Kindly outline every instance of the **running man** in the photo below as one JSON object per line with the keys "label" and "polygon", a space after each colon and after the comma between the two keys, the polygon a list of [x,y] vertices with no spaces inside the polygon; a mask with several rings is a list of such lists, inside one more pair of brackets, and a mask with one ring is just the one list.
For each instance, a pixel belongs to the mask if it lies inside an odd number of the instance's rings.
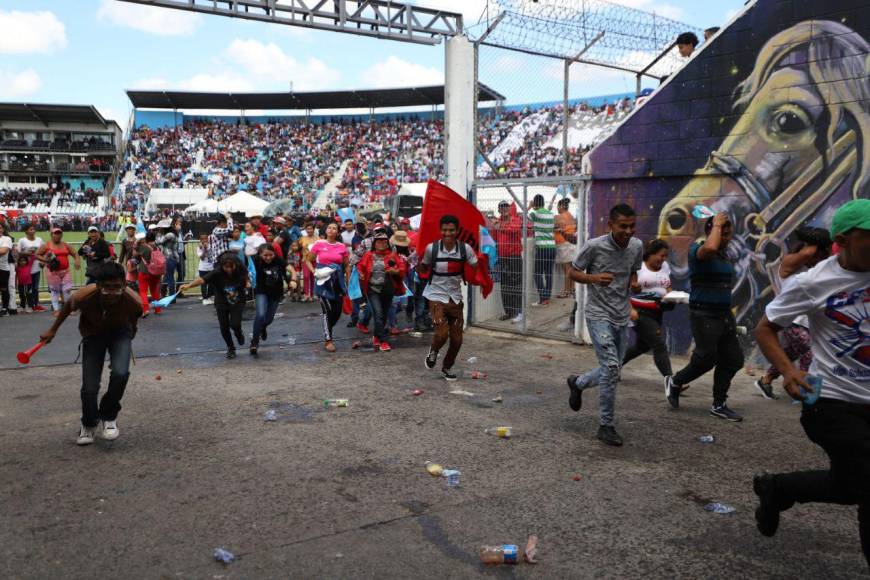
{"label": "running man", "polygon": [[[100,426],[99,435],[106,440],[116,440],[119,435],[117,417],[121,409],[121,401],[130,375],[131,343],[136,334],[138,321],[143,313],[142,303],[139,297],[125,285],[125,272],[123,266],[114,262],[106,262],[95,266],[92,271],[97,283],[88,285],[74,293],[69,301],[64,302],[62,310],[49,329],[40,336],[41,341],[51,342],[60,326],[75,311],[80,312],[79,329],[82,339],[82,380],[81,395],[82,407],[81,428],[77,441],[77,445],[87,445],[93,442]],[[107,351],[110,359],[109,387],[98,404],[101,378]]]}
{"label": "running man", "polygon": [[776,334],[802,316],[807,316],[813,357],[809,374],[822,382],[820,398],[812,405],[804,403],[800,421],[809,439],[824,449],[830,460],[830,469],[776,474],[756,475],[753,488],[761,501],[756,513],[757,528],[764,536],[774,536],[779,524],[780,512],[787,510],[795,503],[827,503],[858,506],[859,534],[864,555],[870,567],[870,334],[868,330],[870,295],[870,198],[849,201],[837,210],[832,220],[831,235],[840,248],[839,254],[826,259],[807,272],[799,274],[766,308],[765,314],[756,330],[757,341],[765,356],[782,374],[784,388],[793,399],[804,400],[806,392],[811,391],[806,374],[795,367],[788,353],[780,343]]}
{"label": "running man", "polygon": [[743,421],[743,417],[725,405],[733,377],[743,367],[744,361],[743,353],[737,338],[735,318],[731,309],[732,291],[735,269],[726,251],[733,236],[733,227],[726,213],[719,213],[705,221],[706,241],[693,243],[689,251],[689,268],[691,287],[689,304],[691,330],[695,345],[689,364],[674,375],[664,377],[666,399],[674,410],[679,408],[679,397],[685,386],[714,369],[713,384],[713,403],[709,412],[711,416],[735,422]]}
{"label": "running man", "polygon": [[429,276],[429,282],[422,295],[429,300],[431,315],[435,330],[430,349],[425,359],[425,367],[430,370],[435,369],[440,349],[449,341],[449,346],[442,363],[442,375],[446,381],[455,381],[458,377],[451,370],[461,347],[463,339],[464,312],[462,297],[462,285],[466,263],[476,273],[478,266],[477,256],[473,248],[468,244],[457,240],[459,221],[457,217],[452,215],[445,215],[440,218],[441,240],[428,244],[424,250],[422,259],[416,268],[421,276]]}
{"label": "running man", "polygon": [[606,445],[621,446],[624,442],[613,426],[616,389],[620,376],[621,367],[629,342],[628,327],[631,309],[629,295],[632,288],[637,288],[637,272],[642,265],[643,244],[634,236],[637,218],[634,209],[625,204],[618,204],[610,210],[608,224],[611,232],[586,242],[572,263],[573,268],[569,274],[573,281],[590,286],[585,311],[587,325],[599,363],[598,367],[580,376],[571,374],[567,380],[570,393],[568,406],[576,412],[582,408],[582,390],[599,386],[599,403],[600,425],[596,437]]}

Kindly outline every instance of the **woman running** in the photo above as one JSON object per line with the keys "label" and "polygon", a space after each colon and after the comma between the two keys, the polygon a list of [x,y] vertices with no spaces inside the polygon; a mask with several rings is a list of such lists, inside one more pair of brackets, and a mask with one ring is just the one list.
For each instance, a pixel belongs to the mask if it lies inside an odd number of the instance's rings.
{"label": "woman running", "polygon": [[273,248],[268,244],[261,244],[257,255],[252,258],[256,274],[255,279],[254,294],[256,310],[253,332],[253,336],[250,346],[250,354],[256,356],[260,340],[267,340],[267,328],[273,320],[284,292],[284,284],[289,278],[285,261],[277,255]]}
{"label": "woman running", "polygon": [[45,265],[47,287],[50,293],[52,306],[55,317],[59,316],[60,311],[64,303],[69,300],[72,293],[73,282],[70,270],[70,257],[74,260],[74,269],[79,270],[81,266],[80,258],[67,243],[62,240],[64,230],[55,226],[51,231],[50,241],[43,246],[37,251],[36,258]]}
{"label": "woman running", "polygon": [[[150,289],[152,301],[160,300],[162,275],[151,273],[151,263],[153,259],[153,255],[157,250],[155,229],[150,229],[139,243],[134,251],[134,257],[137,261],[139,293],[142,302],[143,312],[142,318],[148,317],[150,313],[150,307],[147,295]],[[161,308],[155,307],[155,314],[161,314]]]}
{"label": "woman running", "polygon": [[217,266],[214,270],[203,277],[199,277],[179,289],[181,293],[206,283],[210,284],[214,291],[214,304],[220,327],[220,331],[227,347],[226,357],[231,359],[236,357],[236,349],[232,339],[234,334],[239,346],[244,345],[244,335],[241,328],[242,313],[245,305],[245,291],[250,285],[246,270],[240,262],[235,252],[228,251],[221,254],[217,261]]}
{"label": "woman running", "polygon": [[384,352],[392,350],[387,340],[389,335],[387,323],[388,315],[392,307],[393,297],[405,295],[404,277],[407,272],[407,261],[391,249],[388,236],[384,231],[374,235],[373,249],[365,254],[357,266],[361,290],[366,297],[374,318],[374,332],[372,341],[374,346]]}
{"label": "woman running", "polygon": [[333,328],[341,317],[343,297],[347,293],[346,276],[348,269],[348,249],[339,238],[339,229],[336,223],[330,223],[326,229],[326,239],[315,241],[308,249],[307,269],[316,280],[314,291],[321,305],[324,328],[325,349],[329,352],[335,352],[336,348],[333,342]]}
{"label": "woman running", "polygon": [[[823,260],[827,259],[831,254],[832,241],[828,231],[820,228],[804,227],[795,232],[798,241],[789,254],[783,256],[779,268],[779,293],[791,282],[790,278],[794,275],[807,271]],[[801,371],[808,372],[813,357],[811,349],[811,339],[808,328],[809,322],[807,316],[800,316],[787,328],[780,333],[780,341],[790,360],[799,362]],[[770,366],[766,374],[755,382],[756,387],[766,399],[776,399],[771,383],[781,375],[775,366]]]}
{"label": "woman running", "polygon": [[673,375],[669,355],[662,328],[663,311],[673,309],[673,305],[661,304],[661,298],[671,290],[670,268],[667,262],[670,246],[662,239],[653,239],[646,244],[643,255],[643,262],[637,274],[637,287],[633,288],[639,295],[631,298],[631,306],[637,313],[635,324],[636,340],[626,352],[623,361],[623,365],[652,349],[655,365],[663,377]]}

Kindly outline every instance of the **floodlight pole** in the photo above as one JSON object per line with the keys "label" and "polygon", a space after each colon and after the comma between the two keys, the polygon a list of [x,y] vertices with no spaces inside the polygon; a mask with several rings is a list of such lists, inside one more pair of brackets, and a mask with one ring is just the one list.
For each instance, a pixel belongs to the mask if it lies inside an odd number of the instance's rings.
{"label": "floodlight pole", "polygon": [[568,107],[569,95],[570,73],[570,66],[575,62],[580,61],[581,57],[587,52],[599,41],[604,37],[605,32],[601,31],[578,53],[573,58],[564,60],[564,68],[563,107],[563,121],[562,140],[563,160],[562,175],[567,175],[569,161],[568,142],[568,124],[569,120]]}

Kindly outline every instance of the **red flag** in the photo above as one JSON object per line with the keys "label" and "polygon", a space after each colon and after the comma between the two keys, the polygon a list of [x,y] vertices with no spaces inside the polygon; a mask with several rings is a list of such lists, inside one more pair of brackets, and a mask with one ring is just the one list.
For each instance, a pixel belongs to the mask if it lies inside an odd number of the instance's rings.
{"label": "red flag", "polygon": [[478,269],[476,275],[467,264],[464,277],[469,284],[480,286],[484,298],[488,297],[493,288],[493,282],[489,272],[487,256],[480,251],[480,227],[486,227],[485,219],[479,210],[461,196],[446,186],[434,180],[429,180],[424,200],[417,245],[418,251],[422,254],[428,244],[440,239],[440,220],[442,216],[448,214],[456,216],[460,223],[457,241],[468,243],[476,253],[478,260]]}

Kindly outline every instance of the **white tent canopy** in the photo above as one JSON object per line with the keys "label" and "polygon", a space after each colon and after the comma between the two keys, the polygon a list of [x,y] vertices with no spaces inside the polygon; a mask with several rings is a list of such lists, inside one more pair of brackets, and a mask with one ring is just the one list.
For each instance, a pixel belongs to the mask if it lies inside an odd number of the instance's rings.
{"label": "white tent canopy", "polygon": [[145,206],[151,208],[155,208],[159,206],[171,206],[186,207],[206,200],[208,196],[208,190],[205,188],[152,188]]}
{"label": "white tent canopy", "polygon": [[269,203],[268,202],[246,192],[242,191],[219,201],[212,199],[208,199],[187,208],[186,212],[195,213],[243,213],[247,216],[256,215],[262,215]]}

